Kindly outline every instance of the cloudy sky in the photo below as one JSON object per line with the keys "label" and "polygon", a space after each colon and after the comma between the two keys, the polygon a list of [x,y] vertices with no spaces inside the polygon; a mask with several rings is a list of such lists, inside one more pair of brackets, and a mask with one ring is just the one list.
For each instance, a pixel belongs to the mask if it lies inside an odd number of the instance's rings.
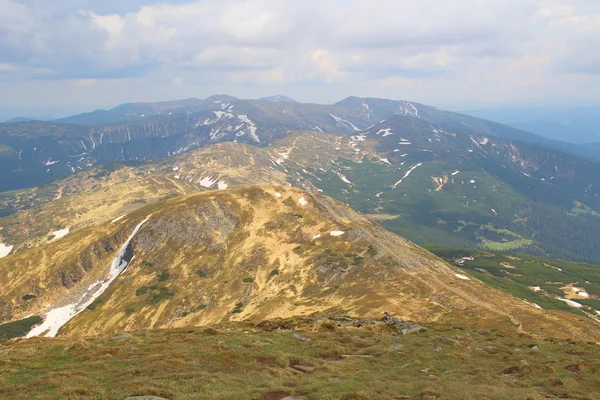
{"label": "cloudy sky", "polygon": [[86,109],[109,107],[128,101],[153,101],[227,93],[244,99],[279,93],[304,101],[327,103],[352,95],[406,99],[455,109],[525,105],[599,103],[600,79],[600,0],[160,0],[0,0],[0,107]]}

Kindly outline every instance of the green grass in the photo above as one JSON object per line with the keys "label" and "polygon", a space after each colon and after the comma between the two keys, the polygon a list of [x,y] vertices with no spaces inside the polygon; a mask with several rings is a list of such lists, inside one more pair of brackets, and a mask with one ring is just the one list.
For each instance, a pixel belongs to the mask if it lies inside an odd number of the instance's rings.
{"label": "green grass", "polygon": [[[584,264],[572,263],[519,254],[512,254],[499,252],[471,250],[460,250],[437,246],[425,246],[429,250],[453,264],[455,260],[465,257],[474,257],[474,261],[467,261],[462,265],[456,265],[487,284],[506,291],[518,298],[535,303],[545,309],[556,309],[571,312],[578,315],[584,315],[581,311],[553,297],[565,298],[565,292],[560,289],[570,283],[583,288],[592,297],[600,297],[600,267]],[[585,305],[584,311],[597,318],[595,310],[600,310],[600,300],[590,299],[573,299],[579,303]],[[530,288],[540,286],[543,292],[535,292]],[[517,268],[510,268],[506,265],[512,266]]]}
{"label": "green grass", "polygon": [[38,316],[33,316],[21,320],[3,324],[0,325],[0,339],[10,339],[23,336],[30,331],[33,326],[41,322],[42,318]]}
{"label": "green grass", "polygon": [[[286,396],[324,400],[351,399],[434,398],[450,400],[518,400],[562,397],[576,399],[596,399],[600,397],[597,374],[600,369],[600,350],[598,345],[555,340],[538,341],[528,337],[475,329],[458,329],[450,326],[428,325],[422,332],[401,336],[383,326],[345,329],[328,322],[320,325],[302,323],[294,330],[263,331],[251,325],[237,324],[204,328],[135,332],[128,338],[97,337],[93,338],[40,339],[0,343],[0,398],[21,399],[39,398],[56,399],[121,399],[131,396],[151,395],[174,399],[280,399]],[[282,321],[281,326],[296,326],[294,322]],[[293,333],[310,340],[299,340]]]}

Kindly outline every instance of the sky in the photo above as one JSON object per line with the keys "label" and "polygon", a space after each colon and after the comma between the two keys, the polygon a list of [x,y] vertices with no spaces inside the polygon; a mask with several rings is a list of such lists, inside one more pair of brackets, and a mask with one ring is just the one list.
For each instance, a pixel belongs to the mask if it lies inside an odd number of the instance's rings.
{"label": "sky", "polygon": [[594,0],[175,0],[0,0],[0,111],[62,113],[112,107],[125,102],[169,100],[225,93],[242,98],[254,98],[281,93],[303,102],[332,103],[351,95],[409,100],[454,109],[527,106],[600,104],[600,1]]}

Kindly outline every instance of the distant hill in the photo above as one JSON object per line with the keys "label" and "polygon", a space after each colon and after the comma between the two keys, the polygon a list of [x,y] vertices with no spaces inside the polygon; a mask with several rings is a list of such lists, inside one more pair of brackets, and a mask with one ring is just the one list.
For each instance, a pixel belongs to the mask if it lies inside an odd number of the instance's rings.
{"label": "distant hill", "polygon": [[263,97],[258,100],[271,101],[281,101],[297,103],[297,101],[286,96],[280,95],[275,95],[273,96]]}

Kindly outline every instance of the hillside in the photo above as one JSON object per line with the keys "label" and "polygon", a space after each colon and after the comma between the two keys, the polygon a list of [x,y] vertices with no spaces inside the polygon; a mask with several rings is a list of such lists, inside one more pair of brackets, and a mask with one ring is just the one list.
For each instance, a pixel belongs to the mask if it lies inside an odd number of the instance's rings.
{"label": "hillside", "polygon": [[14,321],[32,314],[45,316],[45,322],[31,334],[59,333],[69,335],[94,335],[99,333],[218,324],[229,321],[259,321],[312,315],[316,313],[341,314],[362,318],[376,318],[387,311],[403,319],[421,322],[453,323],[457,326],[477,326],[546,336],[549,331],[553,337],[574,337],[598,341],[594,320],[580,321],[578,317],[562,311],[541,310],[462,274],[430,253],[374,224],[342,204],[326,197],[290,188],[267,186],[208,192],[170,199],[140,208],[121,219],[85,229],[50,243],[0,259],[0,280],[7,289],[0,298],[0,313],[3,321]]}
{"label": "hillside", "polygon": [[45,243],[52,238],[52,232],[69,227],[71,233],[102,221],[110,221],[145,205],[169,197],[199,191],[237,187],[252,184],[291,185],[338,199],[387,228],[417,243],[525,252],[546,257],[600,264],[600,251],[596,245],[600,237],[599,165],[569,155],[528,144],[500,139],[491,136],[459,135],[415,118],[396,116],[352,137],[312,132],[295,132],[265,147],[225,142],[153,162],[126,165],[115,163],[77,173],[44,186],[0,194],[0,209],[7,217],[0,219],[0,242],[18,252],[25,247]]}
{"label": "hillside", "polygon": [[398,334],[395,326],[378,320],[360,321],[341,316],[272,321],[260,324],[232,323],[206,328],[188,328],[148,331],[83,338],[31,339],[0,343],[0,364],[2,368],[0,397],[13,399],[62,398],[123,400],[129,396],[158,396],[169,399],[206,399],[281,400],[285,398],[334,400],[343,399],[407,399],[488,400],[569,399],[593,400],[600,396],[597,379],[600,362],[599,345],[567,340],[538,340],[531,337],[477,328],[431,324],[423,325],[421,331],[405,335]]}

